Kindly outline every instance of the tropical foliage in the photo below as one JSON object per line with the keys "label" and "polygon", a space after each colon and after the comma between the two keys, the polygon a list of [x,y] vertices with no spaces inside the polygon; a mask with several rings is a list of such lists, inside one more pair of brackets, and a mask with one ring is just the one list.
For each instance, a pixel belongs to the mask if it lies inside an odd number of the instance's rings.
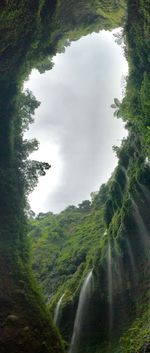
{"label": "tropical foliage", "polygon": [[[66,293],[63,304],[61,327],[64,337],[68,339],[73,322],[80,289],[85,275],[93,267],[95,286],[91,308],[91,317],[97,317],[96,326],[90,327],[88,352],[108,352],[111,343],[111,351],[116,353],[144,351],[143,344],[149,344],[149,330],[147,325],[149,273],[149,249],[147,238],[150,226],[149,221],[149,192],[150,122],[149,115],[150,87],[149,64],[150,60],[149,23],[149,0],[127,1],[127,16],[125,17],[126,3],[122,0],[65,1],[42,0],[20,1],[2,0],[0,6],[1,13],[0,28],[2,36],[0,40],[0,104],[1,108],[0,131],[0,190],[1,194],[0,205],[0,259],[1,279],[0,294],[1,316],[1,349],[3,353],[14,352],[28,352],[61,353],[63,349],[62,342],[43,303],[32,274],[29,262],[29,254],[28,239],[32,247],[32,265],[47,300],[52,296],[50,306],[52,311],[62,292]],[[128,138],[122,142],[121,148],[113,147],[119,159],[118,165],[107,184],[102,186],[99,192],[92,194],[92,201],[85,200],[78,207],[70,206],[58,216],[52,214],[40,215],[28,225],[29,237],[27,237],[27,229],[25,209],[27,195],[37,183],[38,175],[44,174],[49,165],[27,159],[30,152],[39,147],[36,140],[24,141],[23,132],[33,120],[34,111],[39,104],[30,92],[22,93],[23,80],[27,77],[33,67],[42,72],[53,67],[52,58],[56,52],[65,50],[65,46],[84,35],[102,29],[111,29],[124,24],[125,52],[129,65],[129,75],[127,81],[126,93],[122,103],[115,98],[116,115],[124,120],[129,133]],[[108,339],[109,323],[106,308],[110,308],[112,287],[115,312],[113,335]],[[108,268],[111,279],[111,289],[107,282]],[[139,279],[136,283],[134,277],[138,274]],[[126,299],[121,302],[120,297]],[[111,259],[111,264],[107,261]]]}
{"label": "tropical foliage", "polygon": [[[92,335],[88,342],[88,346],[84,345],[87,339],[84,335],[82,349],[86,352],[108,352],[108,333],[109,329],[106,316],[103,312],[105,307],[110,305],[106,302],[109,297],[107,284],[108,268],[108,257],[111,256],[111,272],[112,280],[111,285],[114,291],[113,298],[115,312],[113,338],[111,338],[111,352],[142,352],[149,343],[149,325],[147,320],[149,309],[149,293],[147,288],[149,281],[148,259],[149,247],[143,233],[148,234],[150,227],[147,209],[150,204],[149,194],[150,190],[149,179],[150,175],[149,166],[149,149],[150,133],[149,126],[150,122],[149,115],[149,49],[148,30],[149,16],[147,3],[128,2],[128,14],[124,30],[125,54],[129,63],[129,74],[124,98],[121,103],[116,97],[112,106],[115,110],[114,116],[124,119],[128,133],[128,137],[122,141],[121,147],[114,146],[113,148],[119,159],[118,165],[107,184],[102,186],[99,192],[91,193],[91,201],[85,200],[77,207],[71,206],[59,215],[43,215],[43,219],[36,219],[32,221],[32,227],[29,234],[31,239],[33,255],[33,268],[45,294],[50,302],[49,306],[53,312],[57,302],[63,293],[65,293],[63,300],[60,327],[63,336],[68,339],[70,332],[65,322],[69,319],[68,324],[73,328],[69,313],[75,311],[80,288],[86,274],[93,266],[95,275],[95,292],[93,296],[95,303],[92,308],[95,317],[99,314],[97,324],[102,320],[101,335],[97,333],[96,328],[90,328]],[[57,225],[57,232],[53,232],[51,216]],[[139,276],[140,280],[135,284],[135,276]],[[143,265],[144,275],[139,274]],[[121,312],[123,323],[119,318]],[[103,296],[105,291],[105,301]],[[109,256],[109,247],[111,251]]]}

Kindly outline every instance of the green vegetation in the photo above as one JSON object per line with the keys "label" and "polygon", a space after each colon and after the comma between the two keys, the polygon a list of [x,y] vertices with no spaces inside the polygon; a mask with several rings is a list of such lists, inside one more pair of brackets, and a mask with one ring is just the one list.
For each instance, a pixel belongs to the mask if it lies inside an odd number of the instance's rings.
{"label": "green vegetation", "polygon": [[31,353],[63,352],[63,346],[58,333],[51,320],[43,303],[32,275],[29,260],[29,253],[26,218],[27,194],[37,183],[38,175],[45,174],[45,169],[49,168],[48,164],[42,164],[36,161],[29,161],[28,156],[31,151],[37,148],[38,144],[36,140],[28,141],[23,141],[23,131],[32,120],[32,116],[38,103],[29,91],[22,95],[23,80],[27,78],[32,68],[38,68],[41,73],[52,67],[52,57],[58,51],[64,50],[64,46],[68,44],[68,40],[74,40],[90,32],[104,28],[114,28],[122,23],[124,16],[124,2],[120,1],[110,1],[105,7],[105,2],[93,1],[79,1],[27,0],[23,1],[11,0],[2,0],[0,4],[1,17],[0,22],[0,103],[1,111],[0,116],[0,211],[0,271],[1,277],[0,296],[1,322],[0,346],[3,353],[14,352]]}
{"label": "green vegetation", "polygon": [[[0,296],[1,322],[0,344],[2,353],[14,352],[31,353],[60,353],[64,351],[63,343],[44,304],[32,274],[29,259],[29,242],[32,248],[32,265],[47,301],[51,299],[49,306],[52,312],[62,294],[65,293],[62,305],[60,328],[64,338],[69,342],[72,331],[74,318],[81,286],[88,271],[93,267],[94,287],[92,298],[89,307],[91,326],[87,327],[88,319],[82,334],[82,344],[80,348],[84,353],[115,352],[119,353],[146,352],[142,346],[149,344],[148,309],[149,267],[149,242],[148,238],[150,227],[148,208],[150,204],[149,193],[150,121],[149,117],[150,99],[150,77],[149,72],[150,54],[149,28],[150,24],[149,5],[148,0],[127,0],[127,18],[125,18],[126,7],[123,0],[64,1],[42,0],[20,1],[2,0],[0,6],[1,13],[0,28],[2,36],[0,40],[0,105],[1,109],[0,130],[0,261]],[[29,153],[38,147],[37,141],[24,141],[23,132],[33,120],[34,111],[39,104],[30,92],[22,93],[23,80],[27,77],[33,67],[38,68],[41,73],[52,67],[52,57],[56,52],[65,50],[65,46],[84,35],[102,29],[111,29],[124,24],[124,34],[126,45],[125,51],[129,64],[129,74],[125,96],[122,103],[115,99],[116,116],[123,119],[129,132],[128,138],[122,142],[121,148],[113,147],[119,159],[118,165],[107,185],[103,185],[98,193],[92,193],[92,202],[85,200],[78,207],[70,206],[58,215],[48,214],[39,216],[27,225],[26,219],[27,207],[27,195],[37,183],[38,175],[43,175],[50,165],[28,160]],[[108,315],[111,311],[111,326]],[[30,236],[26,236],[28,227]]]}
{"label": "green vegetation", "polygon": [[[64,292],[61,308],[61,315],[59,325],[62,335],[66,340],[70,341],[75,313],[80,289],[87,272],[94,267],[94,290],[89,310],[91,323],[90,330],[85,321],[82,336],[82,343],[79,350],[85,353],[104,353],[109,352],[114,353],[139,353],[148,352],[150,332],[149,321],[149,260],[150,256],[149,241],[150,224],[148,211],[150,204],[150,178],[149,160],[150,154],[150,120],[149,116],[150,110],[150,78],[149,74],[150,50],[149,34],[150,18],[147,1],[127,1],[127,17],[124,30],[124,36],[126,45],[125,51],[129,64],[129,75],[127,79],[126,94],[121,104],[116,97],[112,106],[116,109],[114,115],[123,119],[128,130],[128,137],[122,141],[122,147],[113,147],[119,159],[118,165],[107,184],[102,186],[100,192],[92,194],[92,202],[84,201],[78,208],[71,206],[58,215],[47,214],[30,222],[30,235],[32,246],[33,266],[36,276],[49,303],[50,310],[54,311],[56,304]],[[109,321],[110,309],[111,311],[111,328]],[[88,332],[88,336],[84,332]]]}
{"label": "green vegetation", "polygon": [[140,312],[140,315],[135,320],[132,324],[130,328],[124,333],[120,340],[120,351],[124,353],[129,353],[133,351],[133,350],[138,351],[140,351],[141,347],[144,347],[143,341],[145,344],[145,348],[149,343],[149,336],[150,324],[149,320],[150,310],[149,304],[147,305],[146,305],[144,313]]}
{"label": "green vegetation", "polygon": [[125,28],[125,32],[127,43],[127,54],[129,65],[130,74],[128,78],[127,83],[126,95],[123,101],[121,109],[122,109],[122,116],[125,121],[128,121],[127,125],[129,129],[136,129],[140,136],[142,147],[144,149],[145,155],[149,156],[150,152],[149,148],[150,128],[150,120],[149,116],[150,106],[149,104],[150,100],[150,76],[149,72],[150,54],[149,27],[150,17],[148,9],[148,1],[140,1],[139,4],[136,0],[133,4],[128,0],[128,19],[127,24]]}
{"label": "green vegetation", "polygon": [[89,207],[90,201],[87,208],[87,201],[85,201],[78,207],[70,206],[64,211],[57,215],[51,213],[40,215],[34,220],[30,221],[30,229],[29,236],[31,240],[32,248],[32,265],[38,280],[41,283],[43,291],[47,298],[54,296],[55,305],[61,293],[68,291],[67,297],[77,295],[82,281],[87,272],[93,265],[93,260],[95,253],[100,246],[100,238],[104,232],[102,203],[100,209],[95,209],[93,204]]}

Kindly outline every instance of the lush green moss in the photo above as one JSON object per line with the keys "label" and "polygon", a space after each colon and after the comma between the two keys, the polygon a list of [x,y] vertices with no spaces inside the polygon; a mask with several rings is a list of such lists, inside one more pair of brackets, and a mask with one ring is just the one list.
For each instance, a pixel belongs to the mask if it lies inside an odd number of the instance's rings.
{"label": "lush green moss", "polygon": [[56,293],[59,287],[59,294],[55,296],[57,299],[66,288],[73,294],[78,288],[77,282],[78,280],[78,271],[82,266],[82,274],[80,269],[80,275],[84,276],[84,271],[86,272],[90,266],[92,268],[92,261],[96,250],[99,246],[100,238],[104,231],[104,226],[102,220],[102,211],[97,209],[97,211],[92,208],[89,210],[83,210],[80,208],[73,208],[69,207],[58,215],[54,215],[50,213],[42,217],[38,217],[30,223],[30,229],[29,236],[31,239],[33,259],[32,265],[36,275],[43,288],[45,294],[48,297]]}
{"label": "lush green moss", "polygon": [[[44,219],[34,221],[38,229],[42,226],[41,232],[35,242],[32,231],[30,233],[35,260],[37,264],[40,254],[40,274],[38,278],[44,288],[45,294],[47,288],[54,285],[55,289],[51,305],[53,307],[65,291],[65,295],[62,305],[62,315],[60,327],[65,338],[71,337],[65,320],[73,327],[73,322],[69,313],[74,317],[80,288],[87,271],[94,266],[94,291],[90,310],[91,324],[89,338],[83,335],[83,344],[81,348],[86,352],[130,352],[138,352],[144,344],[149,341],[148,312],[149,312],[148,299],[149,267],[148,252],[149,245],[147,236],[150,226],[147,208],[150,204],[149,196],[149,166],[146,158],[149,154],[149,68],[149,43],[148,34],[149,20],[148,3],[141,0],[133,2],[128,0],[128,14],[125,27],[126,53],[129,64],[129,75],[127,82],[126,94],[120,107],[120,114],[125,121],[129,132],[128,138],[123,140],[121,148],[114,148],[119,159],[118,165],[112,176],[101,192],[93,195],[91,208],[83,214],[74,208],[66,210],[57,216],[57,230],[54,235],[52,225],[44,226]],[[46,246],[48,246],[47,255],[50,259],[49,251],[56,255],[57,260],[50,270],[57,269],[53,279],[47,270],[47,265],[42,269],[46,261],[43,256],[46,252]],[[110,289],[108,283],[108,267],[110,272],[112,291],[112,311],[113,323],[112,332],[110,332],[108,313],[110,309]],[[103,15],[103,1],[102,6],[98,13]],[[58,252],[58,246],[62,247],[61,256]],[[49,228],[51,235],[49,239],[47,232]],[[98,336],[97,328],[100,324],[100,332]],[[98,231],[97,226],[100,222],[101,226]],[[62,219],[65,214],[66,219]],[[87,327],[85,323],[85,332]]]}
{"label": "lush green moss", "polygon": [[[143,294],[143,287],[146,292],[149,280],[148,259],[148,250],[146,238],[141,238],[141,232],[135,216],[142,217],[149,231],[150,226],[148,211],[149,201],[143,190],[149,190],[149,166],[144,163],[149,153],[150,132],[149,125],[149,31],[149,2],[144,0],[134,1],[128,0],[127,18],[125,28],[125,33],[127,45],[126,52],[129,64],[129,76],[127,82],[126,94],[120,109],[129,130],[129,136],[120,149],[116,149],[119,159],[119,164],[108,183],[94,198],[92,205],[83,202],[78,209],[71,207],[57,216],[50,214],[32,222],[30,232],[34,256],[33,267],[38,272],[37,276],[46,294],[50,296],[54,291],[52,307],[65,290],[65,301],[62,316],[69,318],[69,310],[72,310],[72,321],[67,320],[72,326],[79,293],[83,279],[90,268],[94,266],[95,290],[90,308],[93,327],[90,334],[89,347],[83,350],[102,352],[122,350],[123,351],[138,350],[147,338],[148,329],[146,311],[148,299]],[[33,352],[63,352],[61,341],[47,313],[32,277],[28,260],[28,246],[26,236],[24,185],[22,181],[17,159],[18,153],[16,142],[20,133],[21,119],[17,111],[19,93],[24,79],[29,73],[32,67],[37,67],[41,72],[52,66],[51,59],[56,52],[64,50],[64,46],[69,44],[68,40],[75,40],[86,34],[103,29],[112,29],[124,22],[125,7],[123,1],[73,1],[50,0],[30,1],[9,1],[1,1],[1,17],[0,28],[3,35],[0,44],[1,63],[0,94],[1,115],[0,126],[0,184],[1,198],[0,202],[1,254],[0,260],[1,282],[0,293],[2,333],[0,338],[2,352],[14,351]],[[114,326],[114,338],[108,348],[108,333],[109,329],[107,312],[110,305],[107,280],[108,274],[108,257],[112,256],[112,283],[114,290],[113,298],[115,311]],[[145,269],[137,286],[133,277],[135,273],[134,265],[139,271]],[[95,321],[100,327],[101,333],[99,342]],[[121,281],[117,284],[116,270],[120,272]],[[120,312],[125,315],[123,326],[120,320]],[[125,299],[126,304],[120,300],[120,292]],[[130,246],[134,256],[131,262]]]}

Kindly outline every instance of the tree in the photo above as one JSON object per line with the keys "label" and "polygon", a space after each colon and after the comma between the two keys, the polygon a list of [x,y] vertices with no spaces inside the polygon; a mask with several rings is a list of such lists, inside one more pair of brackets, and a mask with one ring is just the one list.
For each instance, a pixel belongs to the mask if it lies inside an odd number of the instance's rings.
{"label": "tree", "polygon": [[86,211],[90,210],[91,206],[91,202],[88,200],[84,200],[83,202],[78,205],[79,209],[85,211]]}
{"label": "tree", "polygon": [[39,63],[37,63],[36,68],[40,73],[41,74],[46,72],[47,71],[52,69],[54,65],[54,63],[52,61],[52,57],[49,56],[45,58]]}
{"label": "tree", "polygon": [[111,104],[111,108],[115,109],[114,114],[114,116],[118,118],[121,117],[121,103],[118,98],[114,98],[114,102],[115,103]]}
{"label": "tree", "polygon": [[23,180],[25,192],[26,196],[27,195],[34,190],[38,183],[39,176],[45,176],[47,169],[48,171],[51,167],[52,166],[48,164],[50,163],[42,162],[34,160],[27,159],[22,165],[21,174]]}
{"label": "tree", "polygon": [[108,189],[106,185],[107,184],[102,184],[98,192],[93,193],[92,205],[95,209],[99,209],[102,205],[103,206],[107,199],[108,193]]}
{"label": "tree", "polygon": [[116,33],[113,33],[114,38],[115,36],[115,41],[118,45],[122,45],[123,43],[124,38],[123,35],[123,28],[122,30],[118,30],[120,31]]}
{"label": "tree", "polygon": [[41,103],[38,101],[37,100],[30,90],[27,89],[25,92],[21,92],[18,98],[17,110],[18,112],[19,118],[21,125],[20,127],[23,134],[26,130],[30,129],[29,128],[29,124],[33,123],[34,122],[33,115],[35,114],[35,110],[39,107]]}
{"label": "tree", "polygon": [[[16,164],[20,173],[20,177],[24,187],[25,197],[36,187],[38,182],[39,176],[44,176],[47,170],[51,167],[49,163],[32,160],[29,159],[29,155],[34,151],[38,150],[39,142],[35,138],[30,140],[24,139],[24,132],[29,128],[29,124],[33,123],[34,119],[32,118],[35,113],[35,109],[37,109],[40,104],[29,90],[24,91],[26,92],[21,92],[18,99],[17,110],[17,116],[15,124],[16,135],[15,136],[15,143],[14,147],[16,151]],[[26,206],[28,203],[26,200]]]}

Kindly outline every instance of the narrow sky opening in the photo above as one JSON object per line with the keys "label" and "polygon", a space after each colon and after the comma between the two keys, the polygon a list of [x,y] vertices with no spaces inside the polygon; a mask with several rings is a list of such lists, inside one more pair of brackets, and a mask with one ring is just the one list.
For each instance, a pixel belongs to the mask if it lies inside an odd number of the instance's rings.
{"label": "narrow sky opening", "polygon": [[25,83],[25,89],[29,88],[41,103],[36,112],[35,122],[31,127],[26,137],[31,138],[36,137],[40,143],[40,150],[31,155],[31,158],[49,162],[52,166],[45,177],[41,177],[37,187],[30,197],[30,203],[34,213],[51,211],[56,213],[70,205],[76,205],[82,201],[90,198],[90,193],[99,189],[100,185],[108,180],[117,163],[117,159],[112,150],[112,145],[120,145],[121,139],[127,135],[122,121],[113,117],[113,109],[109,106],[112,104],[115,97],[122,99],[122,87],[124,78],[127,74],[128,70],[127,62],[124,56],[122,47],[117,44],[112,32],[104,31],[104,30],[99,33],[88,35],[75,42],[71,43],[71,46],[66,48],[65,53],[58,54],[53,58],[54,66],[52,70],[48,71],[44,74],[40,75],[38,71],[33,70],[30,76],[29,81]]}

